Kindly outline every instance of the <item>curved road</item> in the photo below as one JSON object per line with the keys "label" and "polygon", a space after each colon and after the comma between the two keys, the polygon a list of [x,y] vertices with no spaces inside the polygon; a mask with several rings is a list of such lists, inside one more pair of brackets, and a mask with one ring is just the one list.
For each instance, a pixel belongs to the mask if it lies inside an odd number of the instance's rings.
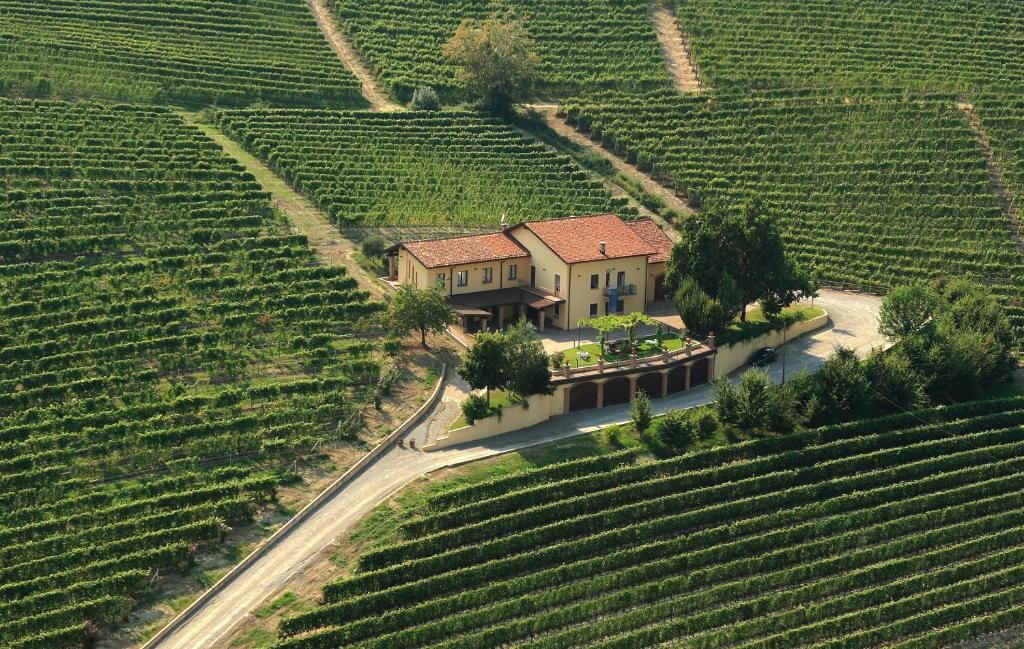
{"label": "curved road", "polygon": [[[385,452],[252,565],[154,647],[162,649],[192,649],[211,648],[224,639],[247,614],[281,591],[288,580],[305,569],[338,537],[354,527],[356,523],[377,505],[411,481],[436,469],[593,431],[610,424],[629,420],[628,405],[565,415],[533,427],[486,440],[429,453],[394,446]],[[881,298],[857,294],[824,291],[814,304],[830,312],[832,321],[827,327],[795,340],[786,346],[787,373],[792,377],[801,367],[813,372],[838,344],[853,348],[862,356],[885,341],[877,334],[877,318]],[[656,413],[703,404],[712,400],[709,385],[653,402]],[[438,403],[408,435],[420,445],[429,433],[453,413],[450,398]],[[769,371],[778,381],[781,376],[781,361],[776,361]]]}

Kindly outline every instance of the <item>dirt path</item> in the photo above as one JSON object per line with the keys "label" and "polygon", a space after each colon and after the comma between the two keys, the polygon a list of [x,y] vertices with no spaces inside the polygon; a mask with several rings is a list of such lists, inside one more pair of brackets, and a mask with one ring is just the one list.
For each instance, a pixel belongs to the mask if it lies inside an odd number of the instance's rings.
{"label": "dirt path", "polygon": [[956,108],[963,111],[967,117],[971,129],[974,133],[979,147],[985,157],[989,178],[1003,212],[1008,218],[1007,226],[1013,240],[1019,252],[1024,256],[1024,222],[1004,181],[1002,173],[994,154],[990,141],[984,129],[973,105],[964,101],[956,103]]}
{"label": "dirt path", "polygon": [[558,135],[571,143],[600,155],[611,163],[615,170],[633,178],[649,193],[660,197],[668,207],[685,215],[691,215],[695,213],[689,205],[673,191],[660,184],[644,172],[602,147],[558,117],[555,108],[543,105],[531,105],[533,109],[542,115],[549,127]]}
{"label": "dirt path", "polygon": [[678,91],[684,93],[699,93],[703,88],[697,72],[689,41],[681,29],[673,9],[666,3],[655,2],[650,5],[649,14],[657,35],[669,72]]}
{"label": "dirt path", "polygon": [[320,210],[293,189],[262,162],[247,152],[213,125],[201,123],[194,113],[179,111],[180,116],[222,147],[225,152],[252,173],[265,191],[271,194],[273,204],[287,216],[293,232],[305,235],[308,239],[310,246],[317,250],[326,265],[343,265],[359,284],[360,288],[370,291],[374,297],[383,298],[385,289],[354,260],[355,245],[340,235],[337,229]]}
{"label": "dirt path", "polygon": [[385,92],[380,89],[375,78],[366,67],[347,38],[335,25],[329,9],[326,5],[324,0],[306,0],[322,33],[340,60],[356,77],[362,83],[362,93],[374,110],[386,112],[398,111],[402,108],[390,100]]}

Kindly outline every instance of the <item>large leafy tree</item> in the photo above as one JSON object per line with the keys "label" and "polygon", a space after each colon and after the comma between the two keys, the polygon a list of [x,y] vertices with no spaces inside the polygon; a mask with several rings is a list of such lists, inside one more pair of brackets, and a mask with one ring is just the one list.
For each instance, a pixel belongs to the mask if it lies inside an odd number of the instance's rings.
{"label": "large leafy tree", "polygon": [[431,332],[441,333],[450,325],[456,322],[457,318],[443,292],[436,287],[422,289],[413,285],[403,284],[396,291],[388,304],[387,319],[393,331],[404,334],[414,330],[420,333],[422,347],[427,348],[426,335]]}
{"label": "large leafy tree", "polygon": [[897,287],[890,291],[884,300],[879,313],[879,332],[894,343],[919,333],[930,323],[941,303],[941,298],[935,290],[926,285],[918,283]]}
{"label": "large leafy tree", "polygon": [[474,390],[486,389],[486,405],[490,406],[490,390],[503,388],[508,382],[509,373],[508,368],[507,340],[502,333],[484,333],[476,334],[474,342],[465,355],[458,369],[459,373]]}
{"label": "large leafy tree", "polygon": [[487,389],[487,404],[490,403],[490,389],[504,389],[522,401],[533,394],[549,394],[553,392],[549,367],[550,360],[534,328],[525,318],[521,318],[505,332],[479,334],[460,365],[458,370],[461,376],[475,389]]}
{"label": "large leafy tree", "polygon": [[486,108],[500,114],[507,114],[515,102],[529,98],[534,91],[538,78],[540,59],[532,50],[534,44],[521,21],[493,14],[482,22],[468,19],[462,22],[450,40],[444,47],[444,53],[457,68],[457,81],[472,93],[479,97]]}
{"label": "large leafy tree", "polygon": [[506,389],[522,399],[537,394],[551,394],[553,390],[549,365],[550,360],[535,329],[525,318],[521,318],[505,332],[506,346],[506,358],[508,377]]}
{"label": "large leafy tree", "polygon": [[758,301],[767,315],[776,314],[803,294],[811,292],[809,279],[786,254],[785,247],[775,219],[763,209],[759,201],[753,200],[733,210],[710,209],[681,223],[681,241],[675,245],[667,265],[666,286],[674,295],[687,278],[692,278],[701,291],[722,307],[726,320],[732,320],[736,315],[745,320],[746,305]]}

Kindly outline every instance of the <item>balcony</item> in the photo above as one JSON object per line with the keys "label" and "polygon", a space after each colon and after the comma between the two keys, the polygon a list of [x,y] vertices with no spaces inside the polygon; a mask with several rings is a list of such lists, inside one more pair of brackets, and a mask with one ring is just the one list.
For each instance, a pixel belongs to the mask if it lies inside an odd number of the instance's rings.
{"label": "balcony", "polygon": [[605,287],[603,290],[603,295],[609,297],[614,290],[618,297],[632,296],[637,294],[637,286],[634,284],[625,284],[612,287]]}

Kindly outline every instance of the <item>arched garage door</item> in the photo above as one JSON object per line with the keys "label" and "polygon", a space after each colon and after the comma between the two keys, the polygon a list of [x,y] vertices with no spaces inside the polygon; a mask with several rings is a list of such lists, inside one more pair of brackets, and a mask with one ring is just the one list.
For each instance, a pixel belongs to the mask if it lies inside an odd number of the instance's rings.
{"label": "arched garage door", "polygon": [[603,405],[608,406],[629,403],[630,399],[630,380],[626,377],[619,377],[611,379],[604,384],[603,397]]}
{"label": "arched garage door", "polygon": [[691,387],[702,385],[708,383],[710,378],[709,374],[710,366],[710,360],[706,358],[698,361],[692,366],[691,373]]}
{"label": "arched garage door", "polygon": [[668,386],[668,394],[674,394],[682,392],[686,389],[685,379],[686,375],[686,369],[684,365],[680,365],[669,371]]}
{"label": "arched garage door", "polygon": [[662,374],[659,372],[652,372],[643,375],[637,379],[637,390],[643,390],[646,395],[651,398],[659,398],[663,396],[662,391]]}
{"label": "arched garage door", "polygon": [[588,409],[593,409],[597,407],[597,385],[592,382],[585,382],[573,386],[570,390],[569,408],[570,412]]}

